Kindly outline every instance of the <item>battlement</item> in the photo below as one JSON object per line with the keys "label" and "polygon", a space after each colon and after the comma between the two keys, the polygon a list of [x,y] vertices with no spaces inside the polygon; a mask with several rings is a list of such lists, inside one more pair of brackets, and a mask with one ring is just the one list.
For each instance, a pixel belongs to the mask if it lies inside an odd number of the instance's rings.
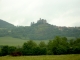
{"label": "battlement", "polygon": [[44,19],[41,19],[41,18],[36,22],[39,23],[44,23],[44,24],[48,22]]}

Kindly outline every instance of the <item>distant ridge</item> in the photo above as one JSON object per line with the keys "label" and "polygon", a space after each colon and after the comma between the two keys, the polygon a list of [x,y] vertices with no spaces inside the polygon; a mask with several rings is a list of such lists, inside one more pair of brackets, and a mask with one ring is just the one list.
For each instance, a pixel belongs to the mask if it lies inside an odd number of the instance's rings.
{"label": "distant ridge", "polygon": [[[36,22],[38,23],[32,22],[31,21],[31,26],[15,26],[5,21],[1,20],[0,21],[0,37],[8,36],[11,37],[23,39],[37,40],[50,40],[54,38],[55,36],[59,36],[64,37],[62,36],[67,37],[79,38],[80,36],[80,27],[63,27],[49,24],[47,21],[48,20],[42,19],[41,18]],[[12,28],[13,29],[8,29],[8,28]],[[7,29],[4,29],[5,28]]]}
{"label": "distant ridge", "polygon": [[0,20],[0,28],[10,28],[14,27],[14,25],[5,21],[1,19]]}

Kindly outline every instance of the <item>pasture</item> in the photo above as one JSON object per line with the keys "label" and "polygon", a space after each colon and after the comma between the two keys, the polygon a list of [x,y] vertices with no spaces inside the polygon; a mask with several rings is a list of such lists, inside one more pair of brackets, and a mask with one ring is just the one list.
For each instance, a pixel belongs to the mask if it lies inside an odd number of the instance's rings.
{"label": "pasture", "polygon": [[[28,40],[21,39],[17,38],[9,37],[0,37],[0,45],[4,45],[15,46],[22,46],[24,42],[27,42]],[[35,42],[38,44],[40,43],[38,42],[44,41],[46,43],[50,40],[32,40]]]}
{"label": "pasture", "polygon": [[[21,39],[17,38],[9,37],[0,37],[0,45],[4,45],[15,46],[22,46],[24,42],[27,42],[28,40]],[[46,43],[50,40],[32,40],[38,44],[42,41],[44,41]],[[67,36],[68,40],[72,39],[76,39],[73,37],[68,37]]]}
{"label": "pasture", "polygon": [[4,56],[0,57],[0,60],[80,60],[80,54],[73,54],[71,55],[48,55],[36,56],[19,56],[15,57],[9,56]]}

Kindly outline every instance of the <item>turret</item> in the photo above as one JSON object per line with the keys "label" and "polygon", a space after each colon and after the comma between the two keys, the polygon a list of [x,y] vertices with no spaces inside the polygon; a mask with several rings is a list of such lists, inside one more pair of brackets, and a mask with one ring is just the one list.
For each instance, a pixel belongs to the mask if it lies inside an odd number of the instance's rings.
{"label": "turret", "polygon": [[44,23],[44,24],[48,22],[44,19],[41,19],[41,18],[36,22],[39,23]]}

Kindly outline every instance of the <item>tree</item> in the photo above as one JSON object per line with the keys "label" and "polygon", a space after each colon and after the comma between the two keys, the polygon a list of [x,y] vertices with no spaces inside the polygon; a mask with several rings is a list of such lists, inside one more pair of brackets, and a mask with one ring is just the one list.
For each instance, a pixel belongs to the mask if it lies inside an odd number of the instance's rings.
{"label": "tree", "polygon": [[42,40],[39,44],[39,47],[46,47],[45,41],[44,43]]}
{"label": "tree", "polygon": [[8,47],[8,54],[10,55],[14,52],[15,52],[17,48],[13,46],[9,46],[11,47]]}
{"label": "tree", "polygon": [[47,54],[52,55],[53,54],[52,50],[53,46],[53,41],[51,40],[50,39],[47,45]]}
{"label": "tree", "polygon": [[41,41],[39,45],[40,51],[40,55],[46,55],[47,54],[47,50],[45,42]]}
{"label": "tree", "polygon": [[28,43],[24,43],[22,49],[23,47],[23,55],[33,55],[33,49],[38,45],[36,43],[31,40],[29,41],[26,42]]}
{"label": "tree", "polygon": [[3,56],[9,55],[8,54],[8,46],[3,46],[1,50],[2,57]]}
{"label": "tree", "polygon": [[53,47],[52,48],[53,54],[66,54],[68,50],[68,43],[66,38],[62,37],[62,38],[58,36],[57,35],[53,41]]}
{"label": "tree", "polygon": [[80,54],[80,38],[77,38],[74,42],[74,46],[73,47],[75,55],[76,54]]}

